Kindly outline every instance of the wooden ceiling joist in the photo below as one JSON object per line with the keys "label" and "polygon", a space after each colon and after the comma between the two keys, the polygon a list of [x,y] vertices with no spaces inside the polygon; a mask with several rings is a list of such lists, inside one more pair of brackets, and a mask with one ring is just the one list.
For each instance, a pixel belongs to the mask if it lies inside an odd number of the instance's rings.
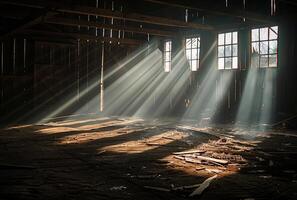
{"label": "wooden ceiling joist", "polygon": [[35,30],[24,30],[20,33],[22,34],[34,36],[33,35],[43,36],[45,35],[49,36],[53,36],[69,38],[73,38],[83,40],[95,41],[102,42],[106,42],[119,44],[132,45],[139,45],[144,43],[144,41],[132,39],[124,38],[113,38],[96,36],[85,34],[76,33],[56,32],[51,31]]}
{"label": "wooden ceiling joist", "polygon": [[52,12],[46,12],[46,13],[39,15],[39,16],[32,19],[30,19],[25,22],[23,22],[18,26],[7,32],[3,35],[0,37],[0,41],[1,40],[14,34],[25,29],[37,24],[54,15],[58,13]]}
{"label": "wooden ceiling joist", "polygon": [[226,8],[212,8],[208,6],[199,5],[199,6],[188,5],[186,4],[174,1],[154,0],[144,0],[144,1],[157,4],[175,7],[187,9],[190,9],[207,13],[215,15],[227,16],[239,18],[244,18],[253,21],[270,24],[275,22],[276,21],[273,17],[259,14],[243,10],[230,9]]}
{"label": "wooden ceiling joist", "polygon": [[93,27],[92,28],[106,29],[119,30],[129,32],[144,34],[148,34],[152,35],[170,37],[174,35],[174,33],[172,32],[154,29],[141,28],[125,26],[116,25],[106,24],[101,23],[92,21],[80,20],[74,20],[70,19],[62,18],[55,17],[55,18],[48,19],[45,21],[46,23],[63,25],[70,26]]}
{"label": "wooden ceiling joist", "polygon": [[76,6],[69,9],[62,9],[58,8],[57,11],[68,13],[84,15],[91,15],[109,18],[120,19],[137,22],[144,23],[173,27],[188,28],[196,29],[209,30],[213,30],[215,29],[211,26],[202,24],[186,22],[167,18],[152,16],[145,15],[133,13],[124,13],[117,11],[113,11],[105,9],[89,7],[80,6]]}
{"label": "wooden ceiling joist", "polygon": [[127,13],[105,9],[85,6],[73,6],[59,5],[51,3],[40,2],[34,1],[36,2],[29,1],[18,3],[18,1],[12,0],[8,1],[0,0],[0,3],[13,5],[24,6],[35,8],[50,8],[56,11],[67,13],[83,15],[90,15],[104,17],[109,18],[120,19],[137,22],[157,25],[174,27],[187,28],[206,30],[214,30],[214,27],[208,25],[188,22],[172,19],[160,17],[146,15],[134,13]]}

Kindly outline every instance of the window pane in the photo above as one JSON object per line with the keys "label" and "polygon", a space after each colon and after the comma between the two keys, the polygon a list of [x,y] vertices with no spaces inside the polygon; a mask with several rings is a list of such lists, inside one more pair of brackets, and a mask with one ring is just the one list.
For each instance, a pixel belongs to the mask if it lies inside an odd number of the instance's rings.
{"label": "window pane", "polygon": [[192,49],[192,59],[197,59],[197,49]]}
{"label": "window pane", "polygon": [[261,56],[260,57],[260,66],[261,68],[265,68],[268,67],[268,55],[263,55]]}
{"label": "window pane", "polygon": [[193,71],[197,71],[197,60],[192,60],[191,63],[191,70]]}
{"label": "window pane", "polygon": [[225,44],[231,44],[231,33],[226,33],[226,39]]}
{"label": "window pane", "polygon": [[264,41],[266,42],[260,42],[260,54],[268,54],[268,41]]}
{"label": "window pane", "polygon": [[278,34],[278,26],[274,26],[270,28],[272,29],[272,30]]}
{"label": "window pane", "polygon": [[191,39],[186,39],[186,47],[187,49],[191,48]]}
{"label": "window pane", "polygon": [[229,46],[225,46],[225,55],[226,57],[231,56],[231,45],[227,45]]}
{"label": "window pane", "polygon": [[257,54],[259,54],[259,42],[253,42],[252,45],[252,55]]}
{"label": "window pane", "polygon": [[197,58],[200,59],[200,49],[197,49]]}
{"label": "window pane", "polygon": [[219,58],[218,61],[218,68],[220,69],[224,69],[224,58]]}
{"label": "window pane", "polygon": [[237,69],[238,67],[238,58],[237,57],[233,57],[232,67],[233,69]]}
{"label": "window pane", "polygon": [[188,60],[191,59],[191,49],[187,49],[189,50],[186,50],[186,56]]}
{"label": "window pane", "polygon": [[279,38],[278,37],[278,35],[277,30],[272,29],[274,28],[269,28],[269,39],[271,40]]}
{"label": "window pane", "polygon": [[224,43],[224,34],[219,34],[219,35],[218,39],[219,37],[218,42],[219,45],[223,45]]}
{"label": "window pane", "polygon": [[169,72],[170,70],[170,62],[165,62],[165,72]]}
{"label": "window pane", "polygon": [[259,29],[253,29],[252,32],[252,41],[259,41]]}
{"label": "window pane", "polygon": [[269,41],[269,54],[273,54],[277,53],[277,41],[275,40],[273,41]]}
{"label": "window pane", "polygon": [[260,40],[268,40],[268,28],[261,28],[260,31]]}
{"label": "window pane", "polygon": [[224,46],[219,46],[218,49],[218,57],[224,57]]}
{"label": "window pane", "polygon": [[166,41],[165,44],[165,51],[171,51],[171,41]]}
{"label": "window pane", "polygon": [[197,48],[197,38],[192,38],[192,48]]}
{"label": "window pane", "polygon": [[277,55],[275,54],[273,55],[269,55],[269,67],[277,67]]}
{"label": "window pane", "polygon": [[232,35],[233,39],[232,37],[233,40],[233,43],[236,44],[238,39],[238,33],[237,32],[233,32],[233,37]]}
{"label": "window pane", "polygon": [[225,58],[225,69],[231,69],[232,58]]}
{"label": "window pane", "polygon": [[238,52],[238,50],[237,45],[233,45],[232,48],[232,56],[237,56]]}

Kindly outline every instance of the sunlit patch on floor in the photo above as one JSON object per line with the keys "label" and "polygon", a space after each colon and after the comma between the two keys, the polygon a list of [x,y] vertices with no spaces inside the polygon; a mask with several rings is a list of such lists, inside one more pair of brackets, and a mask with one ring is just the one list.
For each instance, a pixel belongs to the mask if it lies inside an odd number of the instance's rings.
{"label": "sunlit patch on floor", "polygon": [[175,142],[173,141],[181,140],[189,136],[188,135],[188,134],[183,132],[175,131],[165,131],[167,132],[162,132],[158,134],[151,136],[147,137],[145,136],[138,140],[130,141],[114,145],[110,145],[98,150],[104,150],[112,152],[124,152],[130,154],[138,153],[142,153],[146,151],[158,148],[161,146],[170,146],[170,143]]}

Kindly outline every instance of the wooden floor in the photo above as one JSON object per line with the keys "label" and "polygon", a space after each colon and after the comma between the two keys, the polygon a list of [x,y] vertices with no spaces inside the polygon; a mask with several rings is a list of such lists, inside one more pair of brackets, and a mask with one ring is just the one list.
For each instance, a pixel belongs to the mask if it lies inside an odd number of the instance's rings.
{"label": "wooden floor", "polygon": [[[98,118],[92,117],[72,120],[66,119],[39,125],[20,125],[3,128],[0,133],[0,199],[165,199],[188,199],[195,188],[187,188],[177,189],[178,187],[202,183],[206,178],[219,175],[202,194],[192,198],[210,199],[297,199],[297,132],[277,131],[264,132],[237,130],[226,128],[199,128],[192,124],[184,124],[168,121],[145,121],[140,119],[124,118]],[[221,165],[213,163],[193,163],[179,158],[173,153],[204,148],[205,155],[218,155],[213,152],[225,151],[224,155],[229,156],[235,152],[236,159],[225,165]],[[227,145],[221,144],[223,138]],[[240,163],[237,158],[244,160]],[[227,143],[230,139],[231,143]]]}

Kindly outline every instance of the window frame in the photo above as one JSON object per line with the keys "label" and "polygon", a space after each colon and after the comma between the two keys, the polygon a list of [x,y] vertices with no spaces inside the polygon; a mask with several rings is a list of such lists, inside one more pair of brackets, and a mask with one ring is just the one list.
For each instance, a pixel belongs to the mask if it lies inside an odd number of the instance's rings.
{"label": "window frame", "polygon": [[[278,25],[275,25],[271,26],[267,26],[255,27],[251,28],[249,32],[250,36],[250,44],[249,42],[250,49],[249,47],[250,55],[250,66],[255,68],[264,69],[274,69],[279,67],[279,27]],[[258,65],[256,66],[252,66],[253,46],[254,43],[258,43],[259,55]],[[277,38],[275,39],[270,39],[270,29],[273,30],[272,27],[277,27]],[[268,43],[267,50],[267,54],[263,53],[261,53],[261,45],[260,47],[261,42],[266,42]],[[266,40],[265,39],[261,39],[261,29],[265,29],[266,27],[268,30],[268,36]],[[261,67],[261,56],[267,56],[268,58],[267,66],[265,67]],[[273,42],[271,41],[276,41],[276,52],[274,53],[270,53],[270,42]],[[271,56],[274,55],[276,56],[276,66],[270,66],[270,56]],[[253,35],[252,37],[253,32],[252,31],[254,30],[258,30],[258,40],[254,40],[253,42]]]}
{"label": "window frame", "polygon": [[[235,31],[230,31],[218,32],[217,35],[217,69],[220,70],[238,70],[240,69],[239,49],[240,45],[239,40],[239,31],[237,30],[233,30]],[[231,68],[226,68],[225,65],[225,59],[227,58],[231,58]],[[226,46],[231,46],[231,54],[230,56],[226,56],[225,52]],[[231,33],[231,40],[230,44],[226,44],[226,35],[229,33]],[[224,59],[224,68],[219,68],[219,59],[222,58]],[[219,44],[219,36],[220,34],[224,34],[224,40],[223,44]],[[223,47],[224,52],[224,56],[223,57],[219,56],[219,47]],[[233,68],[233,58],[237,58],[237,67],[235,68]],[[233,56],[233,46],[236,45],[237,47],[237,49],[236,56]],[[236,33],[237,35],[236,43],[233,42],[233,33]]]}
{"label": "window frame", "polygon": [[[201,49],[201,36],[199,35],[189,35],[184,37],[184,43],[185,55],[190,68],[190,71],[193,72],[197,72],[200,68]],[[192,53],[195,48],[197,51],[197,58],[195,59],[193,59]],[[193,39],[197,39],[197,46],[196,48],[194,47],[193,49],[192,41]],[[189,48],[187,48],[187,40],[190,39],[191,39],[191,47]],[[192,63],[194,61],[196,61],[196,70],[193,70]],[[190,50],[191,54],[191,58],[189,59],[187,55],[187,50]]]}
{"label": "window frame", "polygon": [[[164,72],[169,73],[172,69],[172,43],[173,43],[171,39],[166,39],[165,41],[164,39],[163,48],[163,62]],[[170,49],[168,50],[166,49],[166,45],[169,41],[170,43]],[[166,63],[169,63],[169,68],[167,72]],[[166,60],[167,53],[169,53],[169,60]]]}

